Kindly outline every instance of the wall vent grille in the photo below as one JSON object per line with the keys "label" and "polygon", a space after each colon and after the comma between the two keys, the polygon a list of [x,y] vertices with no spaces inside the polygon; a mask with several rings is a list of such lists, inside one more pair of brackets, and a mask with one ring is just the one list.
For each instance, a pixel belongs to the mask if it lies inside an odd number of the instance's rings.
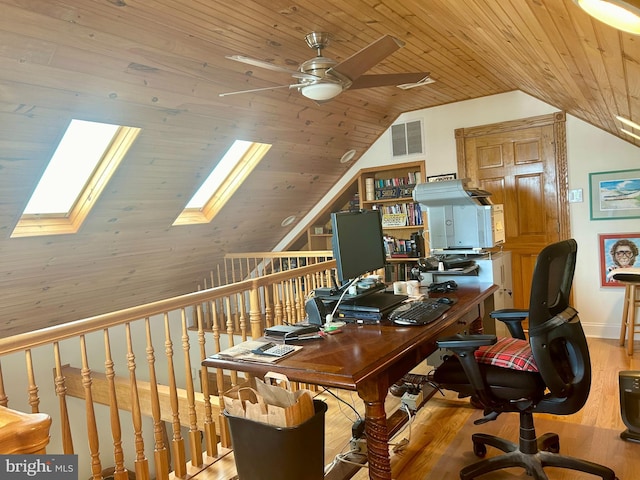
{"label": "wall vent grille", "polygon": [[406,155],[423,153],[422,134],[422,125],[420,120],[392,125],[391,129],[392,139],[392,153],[394,157]]}

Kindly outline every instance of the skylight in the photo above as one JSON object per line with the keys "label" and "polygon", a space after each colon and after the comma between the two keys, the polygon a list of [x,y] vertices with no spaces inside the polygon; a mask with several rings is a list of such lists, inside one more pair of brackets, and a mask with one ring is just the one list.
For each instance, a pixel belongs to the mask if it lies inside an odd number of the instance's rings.
{"label": "skylight", "polygon": [[78,120],[72,120],[49,163],[11,236],[16,237],[73,233],[77,231],[124,156],[139,133],[139,128],[129,127]]}
{"label": "skylight", "polygon": [[246,141],[236,140],[215,167],[201,186],[194,195],[172,225],[180,225],[204,223],[210,222],[226,203],[271,147],[271,145]]}
{"label": "skylight", "polygon": [[[76,120],[72,120],[64,136],[59,144],[24,211],[25,214],[43,214],[48,213],[67,214],[75,202],[88,179],[98,163],[119,127],[115,125]],[[80,143],[83,148],[78,148]]]}

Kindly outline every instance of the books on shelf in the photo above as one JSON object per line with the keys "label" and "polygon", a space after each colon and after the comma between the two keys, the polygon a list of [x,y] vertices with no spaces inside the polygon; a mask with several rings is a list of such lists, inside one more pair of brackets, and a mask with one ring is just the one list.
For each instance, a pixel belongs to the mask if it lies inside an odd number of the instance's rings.
{"label": "books on shelf", "polygon": [[382,226],[385,228],[403,226],[418,226],[423,225],[423,217],[420,205],[419,203],[408,203],[385,204],[377,204],[372,207],[375,209],[380,210],[382,217]]}
{"label": "books on shelf", "polygon": [[421,237],[418,231],[416,234],[412,234],[410,239],[399,239],[389,235],[384,235],[384,240],[385,252],[388,257],[396,258],[419,257],[423,254],[422,250],[423,246],[419,240]]}
{"label": "books on shelf", "polygon": [[381,189],[387,187],[397,187],[410,185],[414,185],[422,181],[420,171],[407,172],[407,177],[379,178],[374,179],[374,184],[376,189]]}

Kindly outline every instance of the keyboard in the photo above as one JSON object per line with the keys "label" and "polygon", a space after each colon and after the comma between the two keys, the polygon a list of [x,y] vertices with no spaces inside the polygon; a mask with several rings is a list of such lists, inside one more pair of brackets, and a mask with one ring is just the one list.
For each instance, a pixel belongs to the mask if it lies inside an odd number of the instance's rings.
{"label": "keyboard", "polygon": [[279,357],[285,356],[295,350],[295,347],[291,345],[270,342],[263,345],[256,349],[252,350],[252,352],[257,354],[274,356]]}
{"label": "keyboard", "polygon": [[408,302],[394,309],[389,315],[389,320],[398,325],[426,325],[435,321],[450,308],[449,304],[441,303],[434,299],[423,300]]}

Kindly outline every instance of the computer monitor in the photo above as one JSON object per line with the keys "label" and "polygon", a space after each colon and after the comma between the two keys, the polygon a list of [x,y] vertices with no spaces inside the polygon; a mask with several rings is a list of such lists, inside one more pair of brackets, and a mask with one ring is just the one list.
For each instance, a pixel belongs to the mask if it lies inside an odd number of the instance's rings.
{"label": "computer monitor", "polygon": [[363,210],[355,212],[336,212],[331,214],[332,233],[332,244],[333,254],[337,264],[337,270],[338,280],[343,284],[366,273],[374,271],[384,267],[386,262],[381,217],[379,210]]}

